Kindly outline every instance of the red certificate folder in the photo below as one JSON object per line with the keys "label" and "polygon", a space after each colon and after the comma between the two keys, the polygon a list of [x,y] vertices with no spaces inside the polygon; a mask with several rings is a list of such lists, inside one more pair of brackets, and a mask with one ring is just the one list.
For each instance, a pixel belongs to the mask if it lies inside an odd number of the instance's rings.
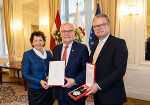
{"label": "red certificate folder", "polygon": [[76,101],[84,96],[88,93],[87,89],[94,83],[95,83],[95,65],[90,63],[86,63],[86,84],[83,85],[79,87],[68,93],[68,94],[70,97],[71,98],[75,100]]}

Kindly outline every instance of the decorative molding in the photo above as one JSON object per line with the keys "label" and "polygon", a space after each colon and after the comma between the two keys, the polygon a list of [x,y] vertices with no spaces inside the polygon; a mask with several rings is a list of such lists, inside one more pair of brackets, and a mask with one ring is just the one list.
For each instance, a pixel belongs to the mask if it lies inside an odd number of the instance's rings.
{"label": "decorative molding", "polygon": [[137,91],[135,88],[129,88],[127,89],[126,90],[127,97],[138,99],[143,100],[150,101],[150,93],[149,95],[150,91],[144,92],[145,93]]}
{"label": "decorative molding", "polygon": [[127,70],[131,71],[140,70],[150,70],[150,62],[149,61],[145,62],[147,61],[144,62],[141,64],[140,65],[136,64],[128,64],[127,69]]}

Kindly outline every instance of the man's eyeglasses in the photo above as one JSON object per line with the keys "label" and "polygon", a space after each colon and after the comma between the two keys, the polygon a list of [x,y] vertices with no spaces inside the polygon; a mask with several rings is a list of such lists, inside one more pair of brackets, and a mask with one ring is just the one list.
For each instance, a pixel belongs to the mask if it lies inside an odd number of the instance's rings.
{"label": "man's eyeglasses", "polygon": [[65,30],[61,31],[63,34],[66,33],[71,33],[75,30]]}
{"label": "man's eyeglasses", "polygon": [[108,23],[104,23],[97,25],[93,26],[94,30],[95,29],[106,26]]}

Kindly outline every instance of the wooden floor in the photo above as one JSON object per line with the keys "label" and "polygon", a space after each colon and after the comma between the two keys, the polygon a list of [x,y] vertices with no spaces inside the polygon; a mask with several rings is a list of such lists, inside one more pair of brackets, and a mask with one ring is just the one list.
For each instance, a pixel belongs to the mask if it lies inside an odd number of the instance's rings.
{"label": "wooden floor", "polygon": [[[146,101],[137,99],[129,98],[128,96],[127,101],[127,102],[122,105],[150,105],[150,101]],[[91,100],[94,99],[92,97],[88,97],[90,101]]]}
{"label": "wooden floor", "polygon": [[[150,101],[138,100],[140,99],[127,98],[127,102],[123,104],[126,105],[150,105]],[[14,78],[8,76],[8,74],[7,73],[3,73],[2,77],[3,75],[3,81],[17,81],[17,78],[12,77]],[[21,84],[17,84],[20,85],[25,86],[23,85],[23,81],[24,80],[20,79]],[[89,100],[92,100],[92,97],[89,97]],[[54,105],[58,105],[56,101]]]}

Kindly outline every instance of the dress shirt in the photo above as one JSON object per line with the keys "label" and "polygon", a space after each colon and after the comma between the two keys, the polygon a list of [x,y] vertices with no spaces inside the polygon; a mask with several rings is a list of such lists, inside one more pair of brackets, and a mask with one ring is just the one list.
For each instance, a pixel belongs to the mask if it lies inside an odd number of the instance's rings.
{"label": "dress shirt", "polygon": [[62,59],[65,48],[65,46],[68,46],[67,51],[66,62],[66,66],[69,58],[69,57],[72,46],[73,42],[72,41],[69,45],[65,45],[63,42],[63,45],[61,55],[61,59]]}
{"label": "dress shirt", "polygon": [[[101,50],[109,36],[108,34],[103,40],[99,40],[99,44],[101,41],[100,50]],[[100,86],[96,83],[99,89],[101,90]]]}
{"label": "dress shirt", "polygon": [[109,36],[108,34],[103,40],[98,40],[103,42],[101,44],[101,50],[104,45]]}
{"label": "dress shirt", "polygon": [[43,49],[44,54],[42,56],[41,51],[40,53],[37,49],[33,48],[33,50],[40,58],[45,59],[47,58],[47,54],[45,50]]}

